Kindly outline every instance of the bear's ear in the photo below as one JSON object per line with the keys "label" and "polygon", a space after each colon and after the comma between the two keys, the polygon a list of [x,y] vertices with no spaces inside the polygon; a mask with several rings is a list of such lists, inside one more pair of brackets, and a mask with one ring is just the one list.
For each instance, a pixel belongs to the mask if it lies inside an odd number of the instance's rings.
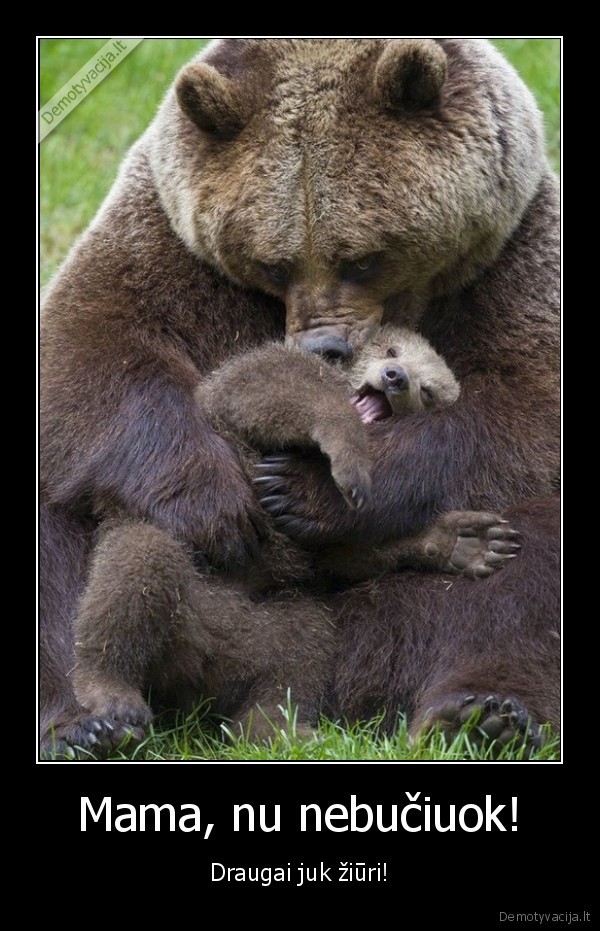
{"label": "bear's ear", "polygon": [[397,39],[389,42],[380,57],[375,68],[374,87],[376,98],[383,108],[391,111],[416,110],[436,104],[447,75],[447,59],[444,50],[432,39]]}
{"label": "bear's ear", "polygon": [[241,103],[235,85],[210,65],[197,61],[184,68],[178,77],[175,86],[177,98],[181,109],[201,130],[223,137],[232,137],[242,129],[244,122]]}

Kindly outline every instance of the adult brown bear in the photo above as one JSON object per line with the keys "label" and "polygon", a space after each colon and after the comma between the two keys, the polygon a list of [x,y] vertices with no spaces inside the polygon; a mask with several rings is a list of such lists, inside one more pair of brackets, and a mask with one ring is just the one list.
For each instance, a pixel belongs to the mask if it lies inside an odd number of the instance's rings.
{"label": "adult brown bear", "polygon": [[351,513],[318,457],[278,457],[263,469],[264,498],[283,530],[313,549],[355,540],[377,543],[415,532],[442,511],[504,509],[522,535],[522,553],[509,570],[476,583],[402,571],[332,596],[342,635],[333,711],[363,717],[385,706],[392,724],[399,709],[409,715],[414,730],[437,719],[452,727],[481,705],[480,728],[502,736],[546,720],[559,724],[559,602],[557,490],[559,474],[558,313],[558,189],[545,157],[539,112],[522,82],[490,44],[477,40],[222,40],[182,72],[151,127],[131,151],[103,208],[61,268],[45,297],[42,328],[41,690],[43,744],[66,748],[94,725],[74,697],[69,678],[73,662],[72,624],[98,522],[115,508],[152,522],[203,551],[209,560],[231,571],[251,559],[264,514],[232,450],[216,435],[193,402],[199,378],[235,351],[283,334],[306,350],[345,357],[380,320],[417,326],[445,358],[462,384],[460,402],[440,415],[373,424],[369,429],[376,466],[370,505]]}

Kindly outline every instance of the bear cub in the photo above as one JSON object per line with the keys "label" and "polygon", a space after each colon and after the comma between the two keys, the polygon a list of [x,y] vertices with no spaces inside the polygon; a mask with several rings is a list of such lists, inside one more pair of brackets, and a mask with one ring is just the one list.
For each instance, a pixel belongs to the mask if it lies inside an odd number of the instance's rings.
{"label": "bear cub", "polygon": [[[323,357],[274,342],[232,358],[199,385],[195,396],[216,429],[237,448],[250,478],[259,491],[263,481],[271,487],[272,480],[259,474],[270,467],[261,461],[261,454],[279,450],[318,448],[328,459],[332,479],[350,507],[359,509],[369,504],[371,463],[367,431],[362,427],[402,414],[427,414],[454,404],[461,390],[450,368],[425,338],[410,329],[386,324],[375,329],[346,365],[328,363]],[[515,534],[497,515],[480,512],[448,512],[420,534],[373,548],[341,544],[320,549],[315,559],[270,522],[265,529],[260,554],[246,579],[250,590],[266,589],[328,573],[349,580],[369,579],[375,573],[409,566],[455,572],[472,577],[486,577],[516,554]],[[276,494],[263,499],[271,514],[277,514]]]}

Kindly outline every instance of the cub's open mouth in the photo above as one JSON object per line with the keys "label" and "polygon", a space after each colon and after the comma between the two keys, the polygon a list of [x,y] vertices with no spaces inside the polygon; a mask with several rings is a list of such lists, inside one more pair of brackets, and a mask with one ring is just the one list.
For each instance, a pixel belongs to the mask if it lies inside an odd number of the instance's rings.
{"label": "cub's open mouth", "polygon": [[368,424],[386,419],[394,414],[392,408],[385,394],[381,391],[376,390],[370,385],[363,385],[351,398],[351,402],[356,408],[363,423]]}

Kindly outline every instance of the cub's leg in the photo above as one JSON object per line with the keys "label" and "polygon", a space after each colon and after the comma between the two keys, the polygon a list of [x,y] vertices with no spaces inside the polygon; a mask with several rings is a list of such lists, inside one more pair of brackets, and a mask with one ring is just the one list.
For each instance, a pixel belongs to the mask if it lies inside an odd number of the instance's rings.
{"label": "cub's leg", "polygon": [[[406,558],[415,565],[451,572],[473,578],[485,578],[506,565],[508,561],[516,557],[520,548],[517,531],[513,530],[509,522],[494,514],[485,512],[453,511],[443,515],[420,536],[405,542]],[[403,545],[401,541],[397,551],[399,560],[403,558]]]}
{"label": "cub's leg", "polygon": [[497,515],[485,512],[453,511],[445,514],[420,534],[370,548],[340,545],[329,548],[323,552],[319,567],[324,571],[351,580],[365,580],[379,573],[407,568],[421,568],[458,574],[472,578],[487,578],[518,555],[520,545],[517,541],[519,535],[508,522]]}
{"label": "cub's leg", "polygon": [[[199,385],[196,391],[196,398],[218,430],[229,432],[252,448],[267,452],[295,448],[318,448],[329,458],[332,477],[350,507],[359,508],[367,501],[370,493],[370,458],[366,434],[358,414],[350,402],[350,390],[344,374],[318,356],[276,344],[271,344],[232,358]],[[260,475],[255,481],[260,486]]]}

